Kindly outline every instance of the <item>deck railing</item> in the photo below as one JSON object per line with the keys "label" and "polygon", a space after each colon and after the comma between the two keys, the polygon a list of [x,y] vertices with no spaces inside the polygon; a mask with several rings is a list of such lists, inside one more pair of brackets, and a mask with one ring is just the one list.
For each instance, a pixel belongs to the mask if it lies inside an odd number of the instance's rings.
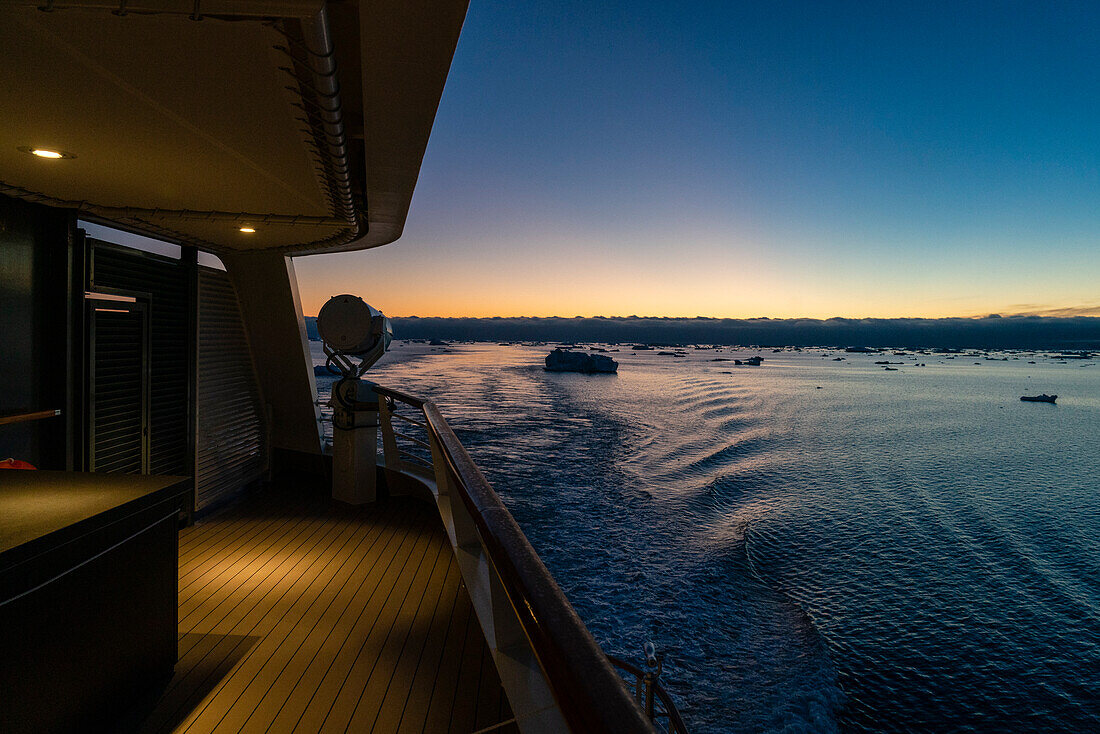
{"label": "deck railing", "polygon": [[375,386],[379,399],[379,415],[386,468],[420,478],[431,489],[520,730],[524,732],[600,732],[631,734],[656,731],[629,689],[591,635],[519,527],[434,404],[397,391]]}
{"label": "deck railing", "polygon": [[[633,680],[634,696],[648,718],[653,724],[656,730],[662,734],[687,734],[687,729],[670,695],[659,683],[659,663],[645,671],[631,663],[609,655],[609,660],[626,679]],[[647,645],[649,653],[653,646]]]}

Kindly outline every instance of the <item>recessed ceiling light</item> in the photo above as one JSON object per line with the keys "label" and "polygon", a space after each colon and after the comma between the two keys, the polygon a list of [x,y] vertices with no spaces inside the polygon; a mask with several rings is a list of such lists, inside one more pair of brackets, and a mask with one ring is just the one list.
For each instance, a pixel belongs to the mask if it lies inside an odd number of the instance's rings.
{"label": "recessed ceiling light", "polygon": [[239,232],[248,234],[255,233],[256,230],[252,227],[248,226],[243,226],[239,228]]}
{"label": "recessed ceiling light", "polygon": [[20,151],[25,152],[40,158],[52,160],[63,159],[71,159],[76,157],[75,155],[67,152],[49,148],[24,146],[19,148]]}

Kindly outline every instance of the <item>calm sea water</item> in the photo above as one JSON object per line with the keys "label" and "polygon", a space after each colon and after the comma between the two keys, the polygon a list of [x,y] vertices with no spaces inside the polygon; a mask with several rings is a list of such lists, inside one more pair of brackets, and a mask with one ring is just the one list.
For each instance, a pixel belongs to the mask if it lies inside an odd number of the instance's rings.
{"label": "calm sea water", "polygon": [[[881,356],[812,351],[687,350],[686,358],[620,349],[618,376],[546,373],[540,366],[548,348],[454,345],[413,359],[379,364],[370,379],[436,400],[605,650],[636,662],[647,639],[666,654],[664,679],[693,732],[1100,731],[1100,365],[1077,361],[1060,364],[1042,355],[953,356]],[[711,360],[756,354],[766,357],[759,369]],[[1020,394],[1058,393],[1058,405],[1022,403]],[[872,362],[884,359],[905,363],[888,372]],[[426,347],[397,345],[395,354]]]}

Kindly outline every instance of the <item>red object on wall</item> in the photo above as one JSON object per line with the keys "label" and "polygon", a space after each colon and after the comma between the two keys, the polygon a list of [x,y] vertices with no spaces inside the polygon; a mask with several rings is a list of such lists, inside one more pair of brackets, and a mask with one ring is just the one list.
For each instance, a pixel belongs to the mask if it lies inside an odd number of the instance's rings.
{"label": "red object on wall", "polygon": [[38,468],[28,462],[11,458],[0,460],[0,469],[34,470]]}

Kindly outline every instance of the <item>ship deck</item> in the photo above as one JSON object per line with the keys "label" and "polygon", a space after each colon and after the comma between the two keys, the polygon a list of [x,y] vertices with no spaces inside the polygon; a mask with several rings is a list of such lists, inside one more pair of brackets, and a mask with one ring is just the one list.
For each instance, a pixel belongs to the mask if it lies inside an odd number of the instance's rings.
{"label": "ship deck", "polygon": [[315,490],[305,494],[281,489],[259,493],[180,532],[179,564],[179,660],[173,677],[160,695],[135,712],[130,730],[144,732],[480,732],[516,732],[510,709],[435,507],[413,498],[392,498],[366,508],[340,507]]}

